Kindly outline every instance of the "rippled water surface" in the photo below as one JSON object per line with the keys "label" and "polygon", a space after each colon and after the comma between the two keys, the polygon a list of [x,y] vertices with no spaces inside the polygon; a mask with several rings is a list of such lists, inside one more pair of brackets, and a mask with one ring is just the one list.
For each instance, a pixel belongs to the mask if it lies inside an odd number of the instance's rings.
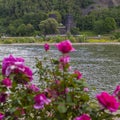
{"label": "rippled water surface", "polygon": [[[120,45],[77,45],[73,47],[77,48],[76,49],[76,51],[70,54],[71,56],[72,67],[75,69],[77,68],[78,69],[83,73],[83,77],[86,78],[86,79],[90,85],[97,88],[96,91],[97,92],[105,90],[109,90],[112,91],[115,87],[116,85],[120,83]],[[12,54],[18,57],[24,57],[26,61],[26,64],[31,66],[32,69],[35,63],[35,57],[37,57],[41,59],[45,52],[44,51],[42,46],[35,45],[29,46],[31,45],[1,45],[0,48],[0,59],[1,61],[4,57],[10,55],[8,54]],[[50,51],[50,52],[52,56],[56,56],[59,54],[60,54],[56,49],[55,47],[52,47]]]}

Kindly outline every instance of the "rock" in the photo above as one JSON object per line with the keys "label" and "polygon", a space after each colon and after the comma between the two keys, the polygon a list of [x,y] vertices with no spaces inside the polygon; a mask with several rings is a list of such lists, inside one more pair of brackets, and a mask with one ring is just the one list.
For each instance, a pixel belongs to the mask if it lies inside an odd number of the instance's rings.
{"label": "rock", "polygon": [[86,8],[84,9],[82,9],[83,16],[84,15],[86,15],[90,13],[91,11],[99,9],[108,8],[113,7],[120,6],[120,0],[93,0],[93,4],[92,4]]}

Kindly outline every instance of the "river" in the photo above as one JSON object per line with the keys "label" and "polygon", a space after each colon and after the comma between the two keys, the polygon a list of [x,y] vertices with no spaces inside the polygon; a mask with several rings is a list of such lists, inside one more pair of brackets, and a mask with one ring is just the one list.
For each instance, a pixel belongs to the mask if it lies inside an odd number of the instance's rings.
{"label": "river", "polygon": [[[112,92],[115,88],[116,85],[120,84],[120,45],[111,45],[113,44],[108,45],[104,44],[106,45],[75,45],[76,51],[71,53],[70,52],[72,68],[80,70],[83,75],[83,76],[87,81],[91,88],[95,88],[97,89],[93,91],[95,92],[98,92],[106,90],[107,91]],[[17,57],[23,57],[25,60],[27,65],[28,65],[35,71],[33,67],[35,64],[35,57],[37,57],[40,59],[42,59],[43,55],[45,55],[45,50],[44,52],[43,46],[37,45],[1,45],[0,48],[0,60],[2,60],[2,59],[10,54],[12,54]],[[53,45],[50,50],[50,54],[55,57],[60,55],[60,54]],[[36,82],[35,79],[34,82]]]}

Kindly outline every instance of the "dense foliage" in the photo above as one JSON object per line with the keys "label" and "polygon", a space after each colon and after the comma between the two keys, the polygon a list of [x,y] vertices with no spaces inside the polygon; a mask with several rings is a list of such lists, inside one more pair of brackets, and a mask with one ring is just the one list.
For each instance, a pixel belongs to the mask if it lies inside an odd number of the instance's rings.
{"label": "dense foliage", "polygon": [[[67,14],[72,14],[73,17],[76,24],[78,30],[93,30],[98,31],[96,26],[98,22],[103,21],[108,17],[108,18],[111,17],[117,26],[118,29],[120,26],[120,7],[107,9],[99,9],[101,10],[91,12],[89,15],[83,16],[82,14],[82,10],[92,4],[93,4],[93,0],[59,0],[43,0],[0,0],[0,33],[1,35],[18,36],[27,36],[38,35],[42,34],[43,30],[42,32],[39,26],[41,24],[40,23],[47,19],[48,19],[49,14],[54,13],[57,15],[56,22],[64,24],[65,23],[65,19]],[[110,31],[115,29],[110,29],[108,32],[108,28],[111,28],[109,27],[107,27],[103,33],[112,32]],[[80,33],[78,31],[74,34]],[[112,24],[108,25],[110,26]],[[50,32],[51,31],[47,32],[50,33]]]}
{"label": "dense foliage", "polygon": [[105,91],[102,92],[93,97],[90,94],[90,87],[84,78],[82,78],[82,73],[77,69],[73,70],[71,67],[69,53],[75,51],[75,49],[69,40],[65,40],[55,45],[57,49],[61,52],[61,55],[54,58],[49,54],[50,45],[45,43],[44,48],[46,52],[45,56],[41,59],[36,58],[37,62],[36,67],[36,72],[38,76],[38,82],[35,86],[33,79],[33,72],[29,67],[25,65],[24,59],[20,57],[15,57],[12,55],[5,57],[2,61],[2,74],[0,84],[0,120],[58,120],[112,120],[116,117],[120,117],[118,110],[120,106],[120,86],[118,85],[113,93],[109,93]]}

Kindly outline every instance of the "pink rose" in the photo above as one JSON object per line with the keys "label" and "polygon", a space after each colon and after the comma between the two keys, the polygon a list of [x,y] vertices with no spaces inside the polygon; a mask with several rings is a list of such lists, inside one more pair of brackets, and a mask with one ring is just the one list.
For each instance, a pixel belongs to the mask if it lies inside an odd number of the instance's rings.
{"label": "pink rose", "polygon": [[31,85],[27,85],[27,87],[30,91],[37,92],[40,90],[35,84],[29,84]]}
{"label": "pink rose", "polygon": [[76,120],[91,120],[90,116],[88,114],[84,114],[75,118],[73,119]]}
{"label": "pink rose", "polygon": [[[68,56],[61,56],[59,60],[60,64],[59,65],[60,69],[64,69],[65,66],[66,68],[66,66],[70,61],[70,57]],[[71,66],[67,66],[68,68],[69,70],[70,67]]]}
{"label": "pink rose", "polygon": [[42,93],[37,95],[34,97],[35,104],[34,107],[36,109],[40,109],[44,108],[44,104],[48,104],[52,101],[50,99],[46,98],[45,94]]}
{"label": "pink rose", "polygon": [[57,98],[60,94],[57,90],[48,88],[44,90],[45,94],[48,94],[46,95],[50,98]]}
{"label": "pink rose", "polygon": [[89,89],[85,87],[83,90],[85,92],[89,92]]}
{"label": "pink rose", "polygon": [[0,112],[0,120],[3,120],[4,116],[4,114]]}
{"label": "pink rose", "polygon": [[60,85],[61,84],[60,80],[55,80],[55,84]]}
{"label": "pink rose", "polygon": [[99,102],[104,108],[109,109],[110,112],[116,112],[118,110],[119,106],[119,104],[114,96],[111,95],[106,92],[102,92],[102,93],[96,95],[96,97]]}
{"label": "pink rose", "polygon": [[65,94],[69,93],[70,89],[69,88],[65,88]]}
{"label": "pink rose", "polygon": [[0,103],[2,103],[6,102],[7,96],[9,96],[5,93],[0,93]]}
{"label": "pink rose", "polygon": [[61,63],[66,64],[70,62],[70,57],[68,56],[61,56],[59,60]]}
{"label": "pink rose", "polygon": [[75,50],[72,46],[72,43],[68,40],[66,40],[61,42],[57,44],[56,45],[56,46],[60,52],[64,53],[62,54],[68,53],[72,51],[76,51]]}
{"label": "pink rose", "polygon": [[10,56],[3,59],[2,64],[2,74],[6,76],[9,76],[12,71],[16,69],[22,69],[24,64],[24,59],[22,58],[17,58],[16,56],[16,58],[12,55],[10,55]]}
{"label": "pink rose", "polygon": [[45,43],[47,44],[44,44],[44,47],[45,51],[48,51],[50,48],[49,44]]}
{"label": "pink rose", "polygon": [[113,95],[117,96],[120,101],[120,85],[118,85],[113,93]]}
{"label": "pink rose", "polygon": [[22,73],[26,75],[29,79],[31,82],[33,79],[33,73],[31,69],[27,66],[22,67],[24,68],[22,72],[21,70]]}
{"label": "pink rose", "polygon": [[12,85],[12,81],[8,78],[6,78],[2,80],[2,84],[6,86],[7,87],[11,87]]}
{"label": "pink rose", "polygon": [[18,107],[16,110],[18,112],[23,115],[25,114],[25,109],[23,108]]}
{"label": "pink rose", "polygon": [[33,74],[31,69],[28,67],[24,65],[24,59],[23,58],[19,58],[15,57],[12,55],[11,55],[8,57],[3,59],[2,64],[2,74],[6,76],[10,76],[11,73],[16,74],[21,73],[19,74],[24,74],[29,80],[27,81],[32,81],[33,78],[32,77]]}
{"label": "pink rose", "polygon": [[74,74],[76,74],[77,79],[81,79],[82,77],[82,73],[80,73],[77,69],[76,71],[75,69]]}

